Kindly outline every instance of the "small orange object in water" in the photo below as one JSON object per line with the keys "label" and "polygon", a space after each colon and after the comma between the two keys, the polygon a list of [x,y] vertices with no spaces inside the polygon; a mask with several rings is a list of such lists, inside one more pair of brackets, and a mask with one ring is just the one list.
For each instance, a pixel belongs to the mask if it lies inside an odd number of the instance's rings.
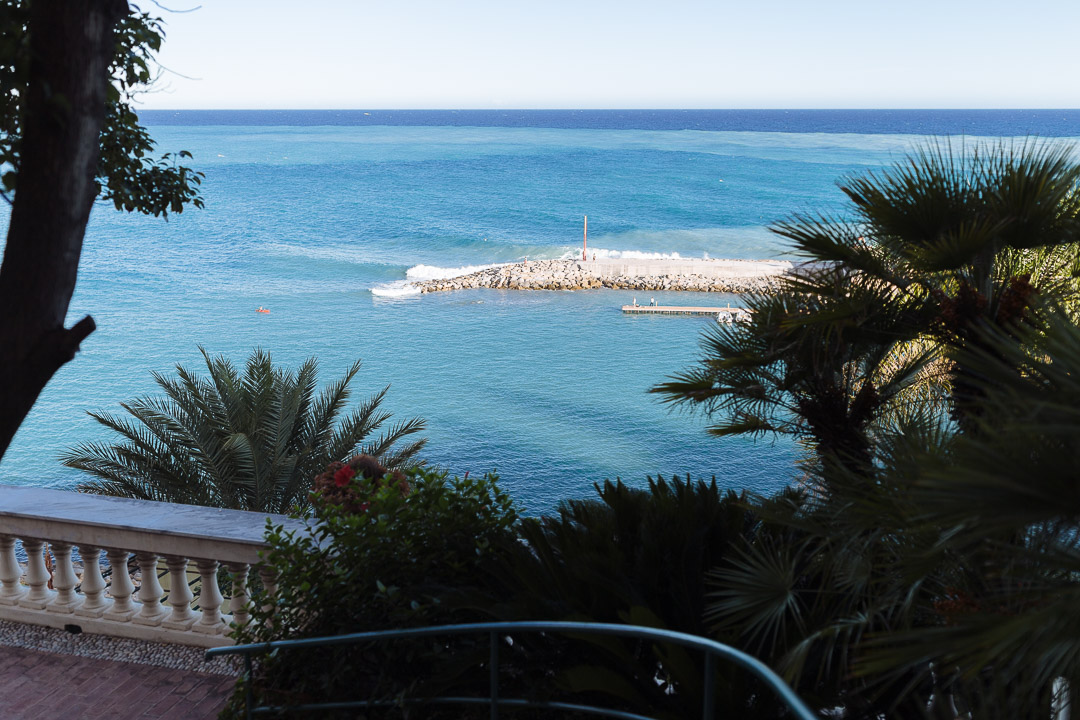
{"label": "small orange object in water", "polygon": [[271,311],[268,309],[264,308],[260,305],[256,310],[257,313],[268,313]]}

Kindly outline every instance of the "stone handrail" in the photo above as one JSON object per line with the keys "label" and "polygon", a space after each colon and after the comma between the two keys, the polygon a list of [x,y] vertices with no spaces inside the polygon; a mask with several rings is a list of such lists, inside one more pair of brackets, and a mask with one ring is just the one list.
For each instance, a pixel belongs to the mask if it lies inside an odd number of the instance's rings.
{"label": "stone handrail", "polygon": [[[275,587],[273,576],[259,565],[267,517],[289,528],[300,523],[278,515],[111,497],[0,484],[0,619],[85,632],[205,647],[230,645],[230,623],[241,625],[248,621],[248,575],[254,566],[264,587],[272,594]],[[219,568],[223,565],[228,570],[231,587],[227,613],[219,582]],[[138,566],[139,585],[136,589],[128,566],[132,553]],[[26,555],[26,569],[17,560],[16,545],[20,540]],[[72,551],[77,547],[82,560],[81,576],[72,560]],[[108,582],[100,569],[103,551],[110,569]],[[159,579],[160,564],[164,564],[168,594]]]}

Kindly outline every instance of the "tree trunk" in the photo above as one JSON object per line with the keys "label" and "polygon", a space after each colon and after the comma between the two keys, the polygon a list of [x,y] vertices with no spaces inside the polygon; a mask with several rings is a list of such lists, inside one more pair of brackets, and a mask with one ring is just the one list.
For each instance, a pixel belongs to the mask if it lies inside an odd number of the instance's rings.
{"label": "tree trunk", "polygon": [[85,228],[97,190],[95,179],[109,78],[107,69],[115,51],[114,26],[128,10],[126,0],[33,0],[29,24],[29,40],[32,59],[27,94],[23,107],[23,132],[19,173],[0,275],[0,458],[46,383],[61,366],[73,357],[83,339],[95,329],[93,319],[87,316],[67,330],[63,325],[75,284]]}

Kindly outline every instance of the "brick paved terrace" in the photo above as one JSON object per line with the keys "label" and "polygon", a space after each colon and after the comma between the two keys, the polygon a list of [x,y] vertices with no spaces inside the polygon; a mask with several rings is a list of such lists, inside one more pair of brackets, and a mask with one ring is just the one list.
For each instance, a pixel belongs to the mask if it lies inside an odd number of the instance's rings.
{"label": "brick paved terrace", "polygon": [[11,646],[0,646],[0,716],[5,720],[34,720],[38,718],[71,718],[75,720],[99,718],[122,720],[141,718],[160,720],[211,720],[217,717],[234,688],[235,678],[217,674],[104,659]]}

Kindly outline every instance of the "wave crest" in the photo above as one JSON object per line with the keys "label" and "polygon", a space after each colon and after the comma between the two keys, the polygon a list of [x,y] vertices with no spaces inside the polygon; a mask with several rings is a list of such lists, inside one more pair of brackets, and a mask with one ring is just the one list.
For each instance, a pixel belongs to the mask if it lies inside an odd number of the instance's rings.
{"label": "wave crest", "polygon": [[421,294],[421,289],[403,281],[396,282],[378,286],[371,288],[371,293],[375,296],[379,297],[396,298],[418,296]]}
{"label": "wave crest", "polygon": [[406,272],[406,277],[411,281],[422,281],[454,278],[493,268],[500,267],[509,263],[495,263],[493,264],[464,266],[449,268],[419,264],[409,268]]}

